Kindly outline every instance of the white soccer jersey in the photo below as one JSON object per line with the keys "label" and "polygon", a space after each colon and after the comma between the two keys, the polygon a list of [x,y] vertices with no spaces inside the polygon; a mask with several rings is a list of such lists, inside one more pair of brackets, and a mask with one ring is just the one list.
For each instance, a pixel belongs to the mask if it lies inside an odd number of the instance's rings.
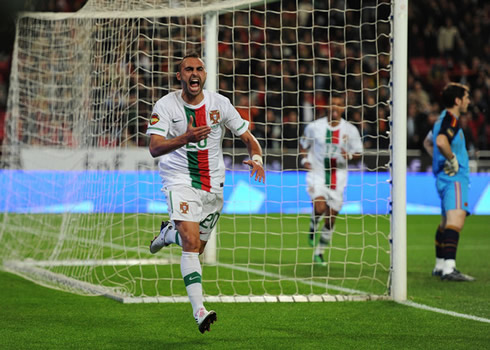
{"label": "white soccer jersey", "polygon": [[312,168],[307,174],[307,184],[310,186],[325,185],[331,189],[343,191],[347,182],[347,161],[342,155],[342,150],[348,153],[362,153],[362,144],[360,134],[356,127],[343,119],[341,119],[339,124],[334,127],[330,126],[327,118],[321,118],[311,123],[305,128],[304,133],[300,141],[303,148],[308,150],[307,159]]}
{"label": "white soccer jersey", "polygon": [[204,90],[204,99],[199,105],[189,105],[181,98],[182,90],[167,94],[155,104],[151,118],[148,125],[147,134],[156,134],[171,139],[183,134],[187,131],[188,122],[192,115],[195,126],[209,125],[212,130],[207,138],[197,143],[190,143],[171,152],[161,157],[159,164],[159,168],[164,187],[172,187],[178,185],[186,185],[206,191],[217,193],[223,191],[225,169],[222,152],[222,142],[225,132],[225,126],[236,136],[242,135],[248,128],[248,121],[242,119],[239,114],[227,98],[221,95]]}

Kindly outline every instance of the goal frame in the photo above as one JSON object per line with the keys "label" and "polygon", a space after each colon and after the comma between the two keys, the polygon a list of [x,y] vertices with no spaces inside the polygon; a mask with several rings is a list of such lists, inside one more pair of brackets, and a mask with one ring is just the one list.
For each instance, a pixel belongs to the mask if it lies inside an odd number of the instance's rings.
{"label": "goal frame", "polygon": [[[392,137],[391,152],[392,156],[391,171],[391,178],[392,184],[390,241],[391,245],[391,266],[389,286],[389,298],[399,302],[407,299],[406,212],[406,108],[407,94],[406,90],[407,76],[407,39],[408,17],[408,0],[392,0],[392,52],[391,63],[392,67],[391,100],[392,117],[391,122]],[[204,57],[208,74],[206,88],[211,91],[216,91],[218,78],[217,69],[218,20],[219,9],[226,5],[236,8],[255,3],[256,1],[225,1],[219,5],[208,5],[200,9],[201,14],[204,10],[206,19]],[[157,297],[150,300],[138,301],[142,298],[125,298],[103,291],[103,287],[93,285],[67,277],[59,276],[50,272],[44,273],[41,267],[24,263],[7,262],[3,267],[7,270],[13,272],[22,271],[24,276],[30,274],[34,275],[43,274],[45,278],[61,280],[75,289],[105,295],[111,298],[125,303],[144,302],[187,302],[187,297]],[[386,299],[385,296],[352,297],[339,295],[341,296],[318,296],[293,298],[289,296],[265,297],[206,297],[206,301],[219,301],[223,302],[238,301],[256,301],[260,302],[281,301],[326,301]],[[207,246],[204,261],[209,264],[216,264],[216,234],[213,234]],[[131,17],[147,15],[152,18],[161,14],[169,15],[168,10],[155,10],[153,11],[136,11],[136,13],[111,13],[111,16]],[[89,16],[85,13],[64,14],[45,14],[46,18],[64,18]],[[31,13],[41,19],[45,15],[38,13]],[[101,12],[98,16],[103,17],[107,16],[107,12]],[[13,65],[15,70],[15,55]],[[29,16],[29,12],[22,14]]]}

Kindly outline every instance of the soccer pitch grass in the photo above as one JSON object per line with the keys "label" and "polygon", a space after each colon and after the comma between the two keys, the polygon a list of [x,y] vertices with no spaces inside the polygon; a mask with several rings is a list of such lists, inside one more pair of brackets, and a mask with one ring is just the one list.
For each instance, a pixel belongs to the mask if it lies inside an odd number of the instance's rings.
{"label": "soccer pitch grass", "polygon": [[[490,348],[490,324],[413,308],[389,301],[320,303],[250,303],[242,304],[210,303],[206,306],[218,312],[218,322],[212,326],[212,333],[200,334],[191,315],[190,304],[121,304],[103,297],[84,297],[45,288],[13,275],[0,272],[0,349],[199,349],[203,348],[224,349],[316,349],[320,348],[337,349],[453,349]],[[434,233],[440,218],[435,216],[408,216],[408,299],[417,303],[483,318],[490,319],[489,293],[490,281],[488,276],[489,264],[486,255],[490,248],[488,229],[490,220],[488,216],[470,216],[462,233],[458,253],[458,268],[478,279],[473,283],[457,283],[443,282],[430,275],[434,260]]]}

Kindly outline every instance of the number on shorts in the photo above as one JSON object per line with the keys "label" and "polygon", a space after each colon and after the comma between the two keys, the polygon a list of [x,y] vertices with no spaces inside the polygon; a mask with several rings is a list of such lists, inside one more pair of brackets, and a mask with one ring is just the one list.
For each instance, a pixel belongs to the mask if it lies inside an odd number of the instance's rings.
{"label": "number on shorts", "polygon": [[220,216],[220,213],[216,212],[208,215],[204,220],[200,222],[200,226],[207,229],[213,229],[215,226]]}

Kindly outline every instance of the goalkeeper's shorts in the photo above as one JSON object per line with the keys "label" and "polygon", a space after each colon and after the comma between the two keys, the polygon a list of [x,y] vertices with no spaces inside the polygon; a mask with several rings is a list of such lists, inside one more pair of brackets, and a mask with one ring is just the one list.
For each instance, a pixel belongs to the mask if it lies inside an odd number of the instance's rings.
{"label": "goalkeeper's shorts", "polygon": [[437,189],[439,196],[441,200],[441,215],[446,216],[446,211],[460,209],[465,210],[469,215],[468,198],[469,184],[467,180],[461,178],[453,179],[457,181],[449,180],[445,177],[439,176],[441,177],[437,177],[436,184]]}
{"label": "goalkeeper's shorts", "polygon": [[178,186],[170,188],[164,188],[163,190],[166,196],[169,212],[169,216],[172,221],[176,220],[194,222],[199,222],[200,226],[200,240],[207,241],[213,229],[216,225],[220,216],[221,211],[223,207],[223,193],[213,193],[187,186]]}

